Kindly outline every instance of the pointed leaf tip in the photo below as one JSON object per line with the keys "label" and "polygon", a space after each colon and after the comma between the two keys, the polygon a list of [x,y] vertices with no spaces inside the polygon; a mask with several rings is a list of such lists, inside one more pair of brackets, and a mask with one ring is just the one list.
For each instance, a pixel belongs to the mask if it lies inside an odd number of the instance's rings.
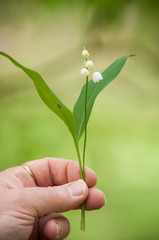
{"label": "pointed leaf tip", "polygon": [[35,71],[30,69],[23,66],[10,56],[7,54],[1,51],[0,50],[0,55],[2,55],[7,58],[17,67],[24,71],[32,80],[39,95],[48,108],[51,110],[62,119],[68,128],[74,139],[76,142],[75,124],[73,113],[60,101],[54,93],[48,86],[41,76],[40,75],[40,74]]}
{"label": "pointed leaf tip", "polygon": [[137,55],[136,54],[133,54],[129,55],[129,57],[133,57]]}
{"label": "pointed leaf tip", "polygon": [[[88,122],[92,109],[94,103],[96,98],[101,91],[112,81],[115,79],[120,72],[124,66],[129,56],[125,56],[118,59],[113,63],[102,73],[103,78],[104,79],[97,84],[96,84],[91,80],[89,81],[88,86],[88,90],[87,109],[87,122]],[[85,113],[84,111],[85,107],[84,108],[85,100],[85,84],[82,89],[79,97],[76,103],[75,104],[73,112],[75,120],[75,126],[77,139],[79,140],[82,135],[84,131],[85,123],[84,119]]]}

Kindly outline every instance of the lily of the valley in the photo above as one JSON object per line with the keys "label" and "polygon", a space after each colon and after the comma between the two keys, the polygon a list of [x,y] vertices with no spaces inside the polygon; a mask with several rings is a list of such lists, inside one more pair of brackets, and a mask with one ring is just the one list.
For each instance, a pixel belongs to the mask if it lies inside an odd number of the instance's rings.
{"label": "lily of the valley", "polygon": [[82,68],[80,72],[82,74],[80,75],[88,76],[89,74],[89,72],[87,68]]}
{"label": "lily of the valley", "polygon": [[89,60],[88,61],[87,60],[85,64],[86,68],[91,69],[92,68],[94,64],[93,65],[93,61]]}
{"label": "lily of the valley", "polygon": [[100,72],[94,72],[93,75],[93,82],[95,83],[101,81],[99,80],[103,80],[103,78]]}
{"label": "lily of the valley", "polygon": [[84,49],[82,52],[82,56],[85,58],[88,58],[89,56],[89,52],[88,51]]}
{"label": "lily of the valley", "polygon": [[[93,61],[89,60],[89,52],[84,48],[83,52],[82,50],[82,55],[85,59],[84,65],[85,63],[85,68],[82,68],[80,72],[82,73],[80,74],[84,76],[87,77],[92,69],[92,68],[94,65]],[[93,75],[93,82],[96,83],[103,79],[103,78],[100,72],[94,72]]]}

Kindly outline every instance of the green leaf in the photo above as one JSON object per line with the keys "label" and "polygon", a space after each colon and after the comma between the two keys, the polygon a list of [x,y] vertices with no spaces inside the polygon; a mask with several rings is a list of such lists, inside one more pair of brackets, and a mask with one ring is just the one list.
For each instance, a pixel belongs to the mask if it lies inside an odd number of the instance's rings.
{"label": "green leaf", "polygon": [[0,51],[0,54],[7,58],[16,66],[22,70],[32,79],[37,91],[39,95],[43,101],[47,106],[50,109],[62,119],[68,128],[72,135],[75,141],[76,141],[75,124],[74,117],[72,113],[57,97],[53,92],[47,85],[41,76],[36,72],[23,66],[20,64],[10,56],[5,53]]}
{"label": "green leaf", "polygon": [[[112,81],[114,80],[117,75],[118,75],[125,64],[129,56],[125,56],[120,58],[113,63],[102,73],[103,79],[103,80],[97,83],[94,83],[91,79],[88,84],[88,89],[87,108],[87,124],[92,110],[92,108],[96,98],[101,91]],[[85,124],[85,84],[82,89],[79,97],[74,107],[73,114],[74,114],[75,122],[76,135],[78,140],[79,140],[83,133],[84,132]]]}

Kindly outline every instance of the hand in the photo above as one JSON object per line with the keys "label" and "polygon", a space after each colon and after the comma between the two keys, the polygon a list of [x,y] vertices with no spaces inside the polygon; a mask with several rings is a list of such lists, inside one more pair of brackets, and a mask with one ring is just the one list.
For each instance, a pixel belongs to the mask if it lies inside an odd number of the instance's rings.
{"label": "hand", "polygon": [[50,214],[53,213],[59,213],[79,208],[83,201],[86,200],[86,210],[92,210],[101,208],[105,203],[105,199],[104,195],[100,190],[93,188],[97,181],[96,174],[90,169],[86,167],[85,169],[86,177],[86,183],[80,179],[80,172],[78,163],[74,161],[54,158],[47,158],[28,162],[25,164],[30,168],[34,175],[36,180],[36,185],[31,176],[24,168],[20,166],[8,169],[0,173],[0,240],[23,240],[34,239],[32,240],[41,239],[39,240],[48,239],[64,239],[69,234],[70,228],[69,221],[63,216],[59,214]]}

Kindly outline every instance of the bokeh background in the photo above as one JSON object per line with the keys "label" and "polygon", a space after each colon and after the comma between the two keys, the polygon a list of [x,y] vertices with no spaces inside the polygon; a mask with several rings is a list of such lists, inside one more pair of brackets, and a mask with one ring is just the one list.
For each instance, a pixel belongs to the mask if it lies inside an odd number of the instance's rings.
{"label": "bokeh background", "polygon": [[[159,240],[159,99],[159,1],[151,0],[97,0],[64,1],[52,0],[0,0],[0,50],[8,53],[22,64],[39,72],[56,94],[71,110],[85,81],[79,74],[82,64],[81,51],[84,45],[91,54],[91,58],[94,62],[96,70],[102,71],[119,57],[130,54],[137,54],[136,58],[130,58],[122,71],[115,81],[110,84],[100,95],[95,104],[88,128],[87,165],[97,172],[98,180],[97,186],[107,195],[107,205],[101,210],[87,213],[86,220],[86,232],[82,233],[79,229],[80,217],[80,211],[74,211],[65,214],[71,221],[71,232],[67,239],[74,240],[86,239],[115,240]],[[72,138],[61,120],[56,117],[43,103],[39,97],[31,81],[23,72],[16,68],[6,59],[0,56],[0,171],[26,161],[50,156],[77,160]]]}

